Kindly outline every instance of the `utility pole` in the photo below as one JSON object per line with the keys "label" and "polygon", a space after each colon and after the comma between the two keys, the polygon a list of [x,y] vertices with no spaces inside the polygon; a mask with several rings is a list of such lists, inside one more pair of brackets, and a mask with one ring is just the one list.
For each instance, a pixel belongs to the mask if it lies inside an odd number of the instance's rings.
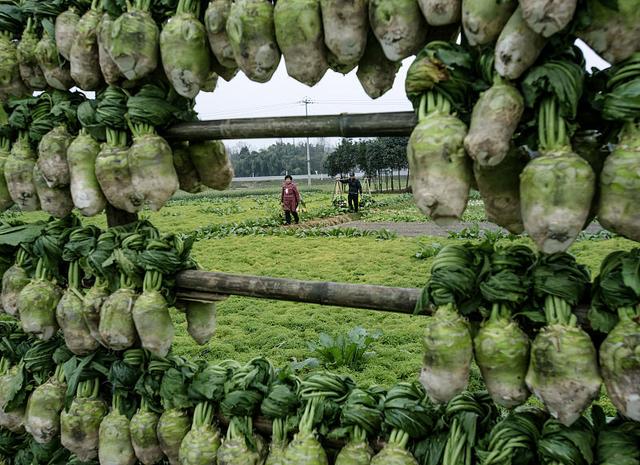
{"label": "utility pole", "polygon": [[[306,139],[306,148],[307,170],[308,175],[307,179],[307,183],[310,188],[311,184],[311,168],[310,153],[309,136]],[[305,96],[305,99],[301,101],[305,106],[305,116],[308,117],[308,105],[313,103],[315,103]]]}

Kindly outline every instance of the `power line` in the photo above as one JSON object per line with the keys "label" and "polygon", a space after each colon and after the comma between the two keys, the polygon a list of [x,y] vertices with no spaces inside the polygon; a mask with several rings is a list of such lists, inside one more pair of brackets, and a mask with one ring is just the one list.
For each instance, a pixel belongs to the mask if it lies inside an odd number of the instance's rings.
{"label": "power line", "polygon": [[[306,139],[306,146],[307,168],[307,172],[308,176],[307,179],[307,183],[310,188],[311,184],[311,168],[310,153],[309,136]],[[300,102],[305,105],[305,117],[308,117],[308,105],[315,103],[307,97]]]}

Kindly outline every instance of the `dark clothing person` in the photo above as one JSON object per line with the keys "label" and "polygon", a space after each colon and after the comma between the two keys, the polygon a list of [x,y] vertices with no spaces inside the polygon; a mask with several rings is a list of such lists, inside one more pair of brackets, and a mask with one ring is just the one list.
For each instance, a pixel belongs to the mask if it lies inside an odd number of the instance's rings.
{"label": "dark clothing person", "polygon": [[285,179],[285,182],[282,187],[281,197],[281,201],[285,215],[286,224],[291,224],[291,216],[293,216],[295,223],[299,224],[299,216],[297,212],[297,209],[300,202],[300,195],[296,185],[291,179]]}
{"label": "dark clothing person", "polygon": [[362,194],[362,187],[360,181],[356,179],[354,175],[351,175],[349,179],[339,179],[344,184],[348,184],[348,201],[349,209],[357,213],[359,208],[359,194]]}
{"label": "dark clothing person", "polygon": [[348,184],[349,188],[348,189],[348,194],[356,194],[354,195],[362,194],[362,187],[360,181],[354,177],[351,177],[347,179],[340,179],[340,181],[344,184]]}

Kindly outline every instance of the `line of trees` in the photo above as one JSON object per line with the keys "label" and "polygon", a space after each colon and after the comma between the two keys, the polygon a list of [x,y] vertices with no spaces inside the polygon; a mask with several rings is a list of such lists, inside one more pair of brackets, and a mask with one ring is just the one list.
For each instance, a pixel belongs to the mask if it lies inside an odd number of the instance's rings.
{"label": "line of trees", "polygon": [[[267,176],[301,175],[307,173],[306,144],[301,142],[297,144],[280,141],[265,148],[253,150],[246,145],[230,150],[230,156],[236,176],[240,177]],[[325,140],[321,139],[314,143],[310,144],[311,173],[323,172],[324,162],[332,149],[326,146]]]}
{"label": "line of trees", "polygon": [[[408,187],[408,176],[403,187],[402,185],[401,171],[408,169],[407,149],[408,137],[382,137],[373,139],[355,141],[350,139],[343,139],[333,152],[327,156],[324,162],[325,169],[330,176],[341,175],[343,176],[352,171],[359,169],[377,186],[378,190],[382,190],[385,183],[388,189],[390,184],[391,190],[400,189]],[[393,179],[397,174],[397,184]]]}
{"label": "line of trees", "polygon": [[[378,190],[383,190],[383,186],[392,190],[406,188],[409,180],[402,181],[401,172],[408,168],[407,151],[408,137],[383,137],[372,139],[356,140],[343,138],[335,148],[327,145],[324,138],[310,144],[311,173],[322,172],[332,176],[340,175],[345,176],[350,172],[358,170],[362,171]],[[243,177],[302,175],[307,174],[306,144],[279,141],[267,147],[255,150],[245,145],[239,146],[230,150],[230,156],[236,176]]]}

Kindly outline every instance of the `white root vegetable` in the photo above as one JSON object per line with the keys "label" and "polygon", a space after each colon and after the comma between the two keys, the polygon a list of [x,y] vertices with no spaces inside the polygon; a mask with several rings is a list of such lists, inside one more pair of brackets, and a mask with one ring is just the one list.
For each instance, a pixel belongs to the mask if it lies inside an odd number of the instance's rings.
{"label": "white root vegetable", "polygon": [[462,0],[418,0],[421,9],[427,22],[430,26],[443,26],[453,24],[460,22],[461,16],[461,8]]}
{"label": "white root vegetable", "polygon": [[574,16],[577,5],[577,0],[518,0],[523,12],[523,17],[531,29],[547,38],[563,30],[570,23]]}
{"label": "white root vegetable", "polygon": [[524,20],[522,16],[522,11],[519,7],[513,14],[502,31],[498,39],[495,50],[495,70],[503,77],[513,80],[520,78],[535,62],[540,55],[545,45],[546,41],[544,37],[531,29]]}
{"label": "white root vegetable", "polygon": [[369,27],[368,22],[368,15],[367,0],[320,0],[324,33],[324,40],[328,49],[335,57],[337,63],[344,65],[357,64],[365,52]]}

